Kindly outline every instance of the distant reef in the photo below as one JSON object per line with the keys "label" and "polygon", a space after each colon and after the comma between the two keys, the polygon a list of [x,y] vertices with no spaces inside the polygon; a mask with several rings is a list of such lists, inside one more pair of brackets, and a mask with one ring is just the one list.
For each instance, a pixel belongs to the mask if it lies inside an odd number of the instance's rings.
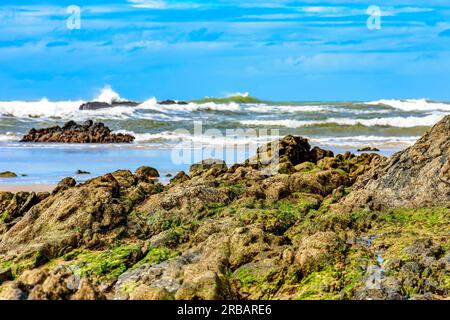
{"label": "distant reef", "polygon": [[72,121],[67,122],[63,127],[57,126],[41,129],[32,129],[22,138],[21,142],[50,143],[129,143],[133,142],[135,138],[132,135],[119,133],[117,134],[112,133],[110,129],[100,122],[93,122],[91,119],[82,124],[77,124],[76,122]]}

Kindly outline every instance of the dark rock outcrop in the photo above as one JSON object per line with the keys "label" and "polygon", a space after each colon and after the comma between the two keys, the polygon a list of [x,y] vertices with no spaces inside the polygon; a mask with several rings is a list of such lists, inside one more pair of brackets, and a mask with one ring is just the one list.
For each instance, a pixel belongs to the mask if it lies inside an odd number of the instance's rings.
{"label": "dark rock outcrop", "polygon": [[117,134],[111,133],[111,130],[102,123],[89,120],[81,125],[71,121],[67,122],[63,127],[57,126],[38,130],[33,128],[29,132],[29,133],[22,138],[21,142],[57,143],[129,143],[133,142],[135,138],[131,135],[127,134]]}
{"label": "dark rock outcrop", "polygon": [[77,170],[75,173],[75,174],[80,175],[87,175],[91,174],[90,172],[82,170]]}
{"label": "dark rock outcrop", "polygon": [[377,148],[373,147],[364,147],[357,150],[359,152],[377,152],[381,151]]}
{"label": "dark rock outcrop", "polygon": [[140,103],[132,101],[127,101],[115,102],[109,103],[105,102],[91,101],[93,102],[89,102],[82,104],[79,108],[79,110],[96,110],[114,107],[121,106],[131,106],[131,107],[139,105]]}
{"label": "dark rock outcrop", "polygon": [[0,178],[13,178],[17,177],[17,174],[13,172],[7,171],[5,172],[1,172],[0,174]]}
{"label": "dark rock outcrop", "polygon": [[183,101],[167,100],[161,100],[163,101],[159,101],[158,104],[163,105],[176,105],[174,104],[181,105],[187,105],[188,103]]}
{"label": "dark rock outcrop", "polygon": [[446,206],[450,205],[450,116],[446,116],[412,146],[403,151],[396,153],[390,158],[377,164],[364,175],[360,177],[354,187],[354,191],[342,201],[339,209],[343,211],[356,211],[364,209],[371,210],[385,210],[394,208],[405,207],[415,208],[441,205]]}

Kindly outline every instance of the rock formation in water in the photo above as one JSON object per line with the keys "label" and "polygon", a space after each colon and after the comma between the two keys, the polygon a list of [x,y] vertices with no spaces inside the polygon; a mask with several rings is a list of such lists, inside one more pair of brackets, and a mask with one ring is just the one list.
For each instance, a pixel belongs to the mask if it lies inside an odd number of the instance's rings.
{"label": "rock formation in water", "polygon": [[161,100],[163,101],[158,101],[158,104],[163,105],[187,105],[188,103],[184,101],[168,100]]}
{"label": "rock formation in water", "polygon": [[[110,103],[106,102],[90,101],[92,102],[87,102],[82,104],[78,109],[82,111],[97,110],[115,107],[125,106],[132,107],[138,106],[141,102],[129,101],[117,101]],[[169,100],[161,100],[163,101],[158,101],[158,104],[163,105],[187,105],[188,103],[183,101]]]}
{"label": "rock formation in water", "polygon": [[90,120],[81,125],[71,121],[67,122],[63,127],[58,126],[42,129],[32,129],[22,138],[21,142],[57,143],[129,143],[133,142],[135,138],[131,135],[127,134],[113,134],[110,129],[100,122],[94,122]]}
{"label": "rock formation in water", "polygon": [[[0,299],[7,299],[357,299],[442,299],[450,297],[448,232],[450,224],[450,205],[447,180],[449,131],[447,117],[412,147],[388,159],[376,154],[354,155],[350,153],[334,155],[329,151],[311,147],[306,139],[290,136],[260,148],[257,156],[244,163],[229,167],[220,160],[208,160],[192,166],[189,173],[179,172],[166,187],[155,180],[160,174],[152,167],[141,167],[134,173],[127,170],[121,170],[78,184],[71,178],[65,178],[51,194],[17,193],[0,192]],[[369,211],[334,210],[344,202],[359,198],[360,191],[371,192],[376,188],[392,190],[399,198],[394,199],[388,192],[384,201],[374,193],[377,203],[392,203],[396,209],[384,209],[391,206],[381,205]],[[261,160],[272,159],[275,154],[279,155],[279,165]]]}
{"label": "rock formation in water", "polygon": [[83,111],[84,110],[96,110],[114,107],[123,106],[130,106],[132,107],[137,106],[141,103],[137,102],[131,101],[125,101],[115,102],[117,101],[110,103],[105,102],[91,101],[93,102],[89,102],[82,104],[79,108],[79,110]]}
{"label": "rock formation in water", "polygon": [[0,178],[13,178],[17,177],[17,174],[13,172],[9,171],[4,171],[6,172],[0,172]]}

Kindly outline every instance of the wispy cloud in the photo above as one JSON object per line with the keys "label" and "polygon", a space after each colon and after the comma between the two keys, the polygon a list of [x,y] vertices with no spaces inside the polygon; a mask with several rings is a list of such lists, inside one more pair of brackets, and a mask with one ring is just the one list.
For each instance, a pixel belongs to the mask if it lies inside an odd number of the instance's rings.
{"label": "wispy cloud", "polygon": [[200,5],[196,3],[182,2],[172,2],[160,0],[128,0],[128,2],[130,2],[132,6],[136,8],[153,9],[157,10],[172,9],[189,9],[196,8],[200,7]]}

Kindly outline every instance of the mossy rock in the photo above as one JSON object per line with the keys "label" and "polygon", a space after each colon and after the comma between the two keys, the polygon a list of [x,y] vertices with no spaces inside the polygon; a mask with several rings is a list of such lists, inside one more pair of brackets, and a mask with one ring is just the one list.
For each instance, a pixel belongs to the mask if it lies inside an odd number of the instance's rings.
{"label": "mossy rock", "polygon": [[68,261],[68,265],[77,270],[81,276],[95,277],[107,279],[115,279],[142,258],[142,244],[138,244],[136,245],[124,245],[112,248],[108,250],[100,251],[76,250],[64,256],[64,260]]}

